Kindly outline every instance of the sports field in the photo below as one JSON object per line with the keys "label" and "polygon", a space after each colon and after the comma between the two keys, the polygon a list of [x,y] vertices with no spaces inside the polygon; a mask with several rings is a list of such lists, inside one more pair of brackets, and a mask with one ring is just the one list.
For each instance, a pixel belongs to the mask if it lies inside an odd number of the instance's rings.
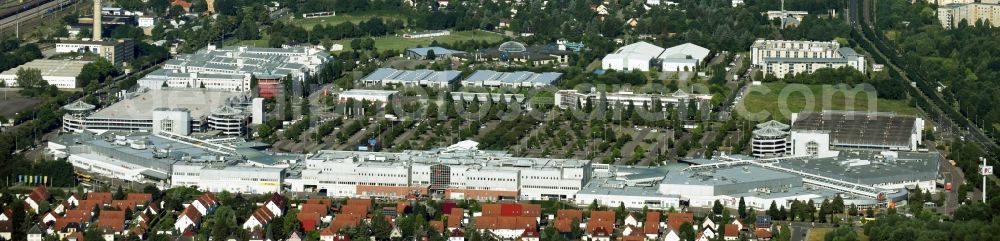
{"label": "sports field", "polygon": [[331,26],[346,22],[358,23],[369,19],[373,17],[381,17],[384,19],[404,19],[399,13],[383,12],[362,12],[360,13],[350,13],[338,14],[335,16],[331,16],[311,18],[303,18],[299,17],[291,20],[291,23],[298,25],[310,31],[316,24],[324,24]]}

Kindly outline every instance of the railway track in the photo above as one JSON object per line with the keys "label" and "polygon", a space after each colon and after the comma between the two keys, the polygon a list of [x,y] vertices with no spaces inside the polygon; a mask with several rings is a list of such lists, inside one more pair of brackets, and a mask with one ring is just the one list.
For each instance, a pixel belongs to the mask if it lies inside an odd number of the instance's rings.
{"label": "railway track", "polygon": [[2,19],[0,19],[0,37],[16,36],[19,29],[24,29],[19,32],[25,32],[38,24],[38,20],[57,12],[61,11],[78,2],[80,0],[53,0],[29,9],[25,9],[15,14]]}

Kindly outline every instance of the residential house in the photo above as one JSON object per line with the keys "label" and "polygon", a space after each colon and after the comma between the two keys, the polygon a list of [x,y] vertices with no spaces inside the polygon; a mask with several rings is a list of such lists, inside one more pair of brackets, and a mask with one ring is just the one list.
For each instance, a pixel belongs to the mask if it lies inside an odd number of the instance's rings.
{"label": "residential house", "polygon": [[7,221],[0,221],[0,238],[2,238],[2,240],[10,240],[13,232],[13,222],[9,220]]}
{"label": "residential house", "polygon": [[79,206],[81,198],[80,197],[77,193],[73,193],[64,201],[68,202],[71,206],[76,207],[74,206]]}
{"label": "residential house", "polygon": [[198,210],[193,203],[183,210],[181,214],[177,217],[174,225],[174,229],[178,231],[184,231],[190,228],[196,227],[200,222],[202,217],[202,213],[198,211]]}
{"label": "residential house", "polygon": [[38,214],[38,210],[39,206],[42,202],[47,202],[51,201],[51,196],[46,187],[42,186],[37,186],[39,187],[34,188],[30,194],[26,197],[24,201],[27,208],[33,213]]}
{"label": "residential house", "polygon": [[724,228],[723,238],[728,241],[731,241],[739,239],[740,227],[735,224],[726,224]]}
{"label": "residential house", "polygon": [[711,218],[711,216],[706,216],[700,227],[701,229],[709,228],[713,230],[718,230],[718,224],[715,223]]}
{"label": "residential house", "polygon": [[0,221],[7,221],[11,219],[13,214],[13,212],[10,208],[6,208],[1,214],[0,212]]}
{"label": "residential house", "polygon": [[31,229],[30,228],[27,234],[27,241],[42,241],[44,237],[45,233],[44,233],[42,228],[40,228],[38,224],[34,225],[33,225]]}
{"label": "residential house", "polygon": [[664,237],[662,241],[681,241],[680,237],[679,237],[678,233],[671,229],[672,230],[668,230]]}
{"label": "residential house", "polygon": [[279,217],[270,211],[270,209],[265,206],[261,206],[255,210],[242,226],[243,229],[249,230],[253,230],[256,228],[262,228],[272,220]]}
{"label": "residential house", "polygon": [[540,235],[538,231],[534,228],[529,228],[524,231],[521,235],[521,241],[539,241],[540,237]]}
{"label": "residential house", "polygon": [[627,226],[630,225],[636,227],[641,227],[642,225],[639,221],[639,220],[634,213],[629,213],[625,218],[623,222],[623,224]]}
{"label": "residential house", "polygon": [[769,228],[757,228],[754,233],[757,240],[764,241],[771,240],[773,234],[772,233]]}
{"label": "residential house", "polygon": [[643,232],[647,239],[655,240],[659,237],[661,213],[653,211],[646,213],[646,218],[643,225]]}
{"label": "residential house", "polygon": [[465,233],[460,229],[455,229],[453,230],[452,230],[448,238],[448,241],[465,241]]}
{"label": "residential house", "polygon": [[110,205],[113,199],[112,194],[109,192],[92,192],[87,194],[87,200],[95,201],[101,205]]}
{"label": "residential house", "polygon": [[591,232],[589,232],[588,237],[589,235],[591,241],[610,241],[611,233],[609,230],[603,227],[600,227],[595,229]]}
{"label": "residential house", "polygon": [[[682,227],[684,223],[689,223],[687,224],[695,225],[694,220],[693,213],[668,213],[667,218],[667,226],[672,230],[678,233],[680,233]],[[691,227],[694,228],[696,227]]]}

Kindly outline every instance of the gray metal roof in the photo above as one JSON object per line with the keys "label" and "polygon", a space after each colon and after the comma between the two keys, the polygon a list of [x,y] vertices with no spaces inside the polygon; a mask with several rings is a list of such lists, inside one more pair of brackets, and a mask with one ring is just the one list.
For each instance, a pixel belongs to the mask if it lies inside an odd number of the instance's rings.
{"label": "gray metal roof", "polygon": [[532,85],[554,85],[561,77],[561,73],[552,72],[536,73],[524,71],[512,72],[499,72],[491,70],[478,70],[463,81],[463,83],[477,83],[481,84],[487,81],[521,85],[529,84]]}
{"label": "gray metal roof", "polygon": [[427,56],[429,50],[433,50],[435,55],[440,56],[445,56],[462,53],[466,52],[442,48],[444,47],[423,47],[421,48],[413,48],[407,49],[407,52],[411,52],[420,56]]}
{"label": "gray metal roof", "polygon": [[913,152],[892,152],[899,156],[895,158],[885,156],[875,151],[841,151],[837,157],[783,161],[776,164],[782,167],[810,173],[835,179],[869,185],[918,180],[932,180],[936,178],[941,158],[939,153],[933,152],[929,153]]}
{"label": "gray metal roof", "polygon": [[797,113],[797,118],[792,125],[792,130],[809,131],[825,131],[830,133],[832,143],[840,145],[869,145],[892,146],[910,146],[911,137],[915,130],[915,117],[897,115],[888,113],[849,112],[845,111],[826,111],[815,113]]}

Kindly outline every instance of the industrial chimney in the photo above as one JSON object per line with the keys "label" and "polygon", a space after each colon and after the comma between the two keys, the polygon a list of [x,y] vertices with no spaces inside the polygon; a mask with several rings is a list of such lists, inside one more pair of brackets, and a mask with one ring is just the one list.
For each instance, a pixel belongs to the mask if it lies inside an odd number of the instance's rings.
{"label": "industrial chimney", "polygon": [[93,34],[92,41],[98,41],[102,40],[102,0],[94,0],[94,5],[93,9],[94,13],[93,28],[92,34]]}

